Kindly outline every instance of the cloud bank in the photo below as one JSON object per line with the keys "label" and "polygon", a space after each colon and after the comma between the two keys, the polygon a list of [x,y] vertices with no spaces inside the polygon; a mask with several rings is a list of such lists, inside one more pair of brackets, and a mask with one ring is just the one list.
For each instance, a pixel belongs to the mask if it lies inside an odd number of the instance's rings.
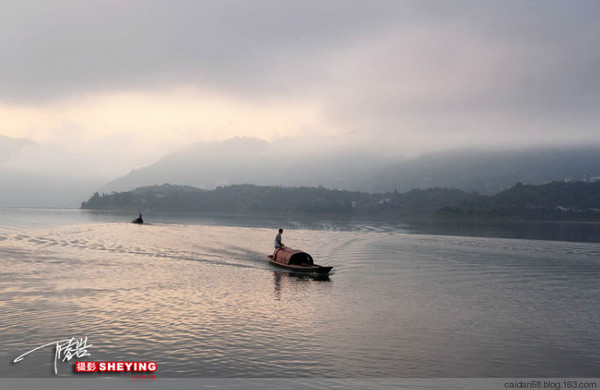
{"label": "cloud bank", "polygon": [[[487,148],[598,143],[600,116],[600,47],[598,43],[600,3],[552,1],[504,2],[363,0],[295,1],[254,0],[196,1],[117,0],[77,1],[27,0],[0,4],[0,135],[31,139],[47,146],[57,164],[39,163],[57,170],[76,164],[111,176],[154,161],[166,152],[193,142],[241,136],[255,136],[271,140],[286,137],[300,137],[309,143],[328,142],[328,147],[341,148],[357,145],[386,154],[412,154],[465,146]],[[93,164],[107,154],[112,156],[110,166]],[[12,165],[27,164],[27,155]]]}

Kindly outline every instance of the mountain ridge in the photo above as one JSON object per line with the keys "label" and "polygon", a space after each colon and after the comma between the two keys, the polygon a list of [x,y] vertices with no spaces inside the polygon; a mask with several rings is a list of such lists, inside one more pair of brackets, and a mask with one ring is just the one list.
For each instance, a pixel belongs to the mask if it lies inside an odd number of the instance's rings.
{"label": "mountain ridge", "polygon": [[323,148],[313,152],[307,145],[294,144],[293,140],[270,142],[254,138],[237,137],[226,141],[197,143],[164,156],[154,163],[116,179],[98,189],[99,192],[126,191],[139,187],[165,183],[211,189],[225,185],[242,184],[294,186],[322,186],[352,191],[383,192],[396,190],[405,191],[416,188],[445,187],[488,194],[494,194],[518,182],[526,184],[539,184],[559,180],[586,180],[592,177],[600,177],[600,147],[543,148],[506,151],[458,150],[434,153],[412,158],[401,157],[391,158],[366,150],[353,149],[339,150]]}

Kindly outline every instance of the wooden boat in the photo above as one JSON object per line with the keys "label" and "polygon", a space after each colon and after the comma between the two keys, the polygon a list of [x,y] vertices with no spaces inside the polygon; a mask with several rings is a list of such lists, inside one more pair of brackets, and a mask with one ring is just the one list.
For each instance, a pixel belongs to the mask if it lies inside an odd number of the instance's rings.
{"label": "wooden boat", "polygon": [[142,214],[140,211],[139,216],[139,217],[133,220],[132,219],[132,223],[137,224],[143,224],[144,222],[142,218]]}
{"label": "wooden boat", "polygon": [[312,257],[308,253],[298,250],[292,249],[285,246],[276,249],[273,255],[268,255],[269,262],[274,265],[283,268],[296,272],[309,273],[326,274],[330,272],[333,267],[325,266],[314,264]]}

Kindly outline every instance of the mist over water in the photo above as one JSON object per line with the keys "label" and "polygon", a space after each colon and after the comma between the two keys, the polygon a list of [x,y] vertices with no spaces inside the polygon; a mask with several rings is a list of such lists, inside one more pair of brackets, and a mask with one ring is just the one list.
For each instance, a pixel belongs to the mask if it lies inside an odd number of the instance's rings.
{"label": "mist over water", "polygon": [[[600,297],[600,245],[596,243],[429,234],[406,225],[340,221],[236,218],[164,218],[142,226],[130,224],[124,215],[82,212],[77,210],[2,210],[0,230],[0,301],[1,377],[52,377],[53,349],[37,351],[18,364],[9,364],[17,356],[40,345],[73,336],[89,337],[91,361],[157,361],[159,377],[537,377],[599,376],[600,314],[596,308]],[[334,274],[325,280],[295,276],[272,267],[267,262],[276,228],[284,227],[284,244],[310,252],[318,264],[334,266]],[[71,363],[58,363],[58,376],[74,376]]]}

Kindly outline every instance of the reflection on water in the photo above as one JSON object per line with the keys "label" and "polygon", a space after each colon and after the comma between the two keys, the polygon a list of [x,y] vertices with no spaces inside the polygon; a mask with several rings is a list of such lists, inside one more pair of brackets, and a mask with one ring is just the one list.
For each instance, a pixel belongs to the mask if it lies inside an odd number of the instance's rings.
{"label": "reflection on water", "polygon": [[[371,232],[386,232],[457,236],[506,238],[539,240],[600,243],[600,223],[580,222],[517,221],[479,222],[417,221],[404,222],[383,220],[366,220],[349,218],[331,219],[315,217],[231,216],[187,214],[165,214],[148,212],[145,216],[146,225],[163,224],[218,226],[303,230]],[[67,225],[95,223],[126,223],[136,216],[129,213],[91,210],[56,209],[12,209],[0,208],[0,229],[6,231]]]}
{"label": "reflection on water", "polygon": [[[213,219],[211,223],[176,224],[155,220],[144,226],[127,223],[129,216],[104,216],[101,221],[77,220],[81,215],[51,211],[36,219],[27,211],[20,226],[18,211],[1,213],[0,256],[0,342],[4,365],[0,365],[0,376],[53,377],[51,350],[36,352],[15,366],[8,363],[17,356],[37,346],[75,336],[89,337],[91,360],[158,361],[158,377],[534,377],[597,376],[600,363],[600,313],[596,308],[600,297],[600,245],[594,243],[420,234],[408,234],[405,225],[382,224],[375,226],[349,222],[266,219],[237,223]],[[290,245],[310,252],[316,262],[334,266],[337,273],[326,277],[288,273],[267,263],[276,229],[283,225]],[[70,363],[58,363],[59,376],[73,376]]]}
{"label": "reflection on water", "polygon": [[572,222],[543,222],[525,221],[515,222],[477,223],[463,223],[436,221],[434,222],[419,222],[411,225],[411,232],[418,234],[431,234],[456,236],[489,237],[523,239],[578,242],[589,242],[600,243],[600,223]]}
{"label": "reflection on water", "polygon": [[288,284],[292,283],[296,283],[325,282],[330,282],[331,280],[328,274],[306,274],[295,272],[273,271],[274,281],[274,295],[277,300],[281,300],[282,290],[286,291],[288,287],[289,288]]}

